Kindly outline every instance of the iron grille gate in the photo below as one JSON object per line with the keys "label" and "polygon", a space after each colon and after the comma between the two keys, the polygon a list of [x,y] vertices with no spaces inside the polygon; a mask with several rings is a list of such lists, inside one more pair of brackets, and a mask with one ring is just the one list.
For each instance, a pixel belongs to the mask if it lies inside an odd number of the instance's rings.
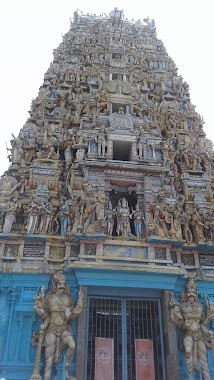
{"label": "iron grille gate", "polygon": [[89,297],[87,329],[87,340],[86,353],[87,361],[85,371],[85,376],[84,380],[94,380],[95,362],[95,337],[109,338],[113,338],[114,342],[114,380],[136,380],[135,363],[135,352],[134,339],[153,339],[155,370],[155,380],[165,380],[164,358],[162,332],[159,300],[134,299],[130,298],[113,298]]}

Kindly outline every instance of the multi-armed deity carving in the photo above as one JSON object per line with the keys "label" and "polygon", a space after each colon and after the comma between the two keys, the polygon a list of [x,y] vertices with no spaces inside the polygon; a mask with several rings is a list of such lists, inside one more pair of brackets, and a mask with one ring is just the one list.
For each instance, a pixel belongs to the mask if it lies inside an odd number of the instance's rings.
{"label": "multi-armed deity carving", "polygon": [[175,301],[172,293],[170,304],[172,320],[181,331],[181,349],[184,351],[186,360],[186,368],[192,379],[193,372],[201,372],[203,380],[211,380],[207,359],[207,348],[212,348],[214,351],[214,334],[212,330],[208,330],[206,326],[214,319],[214,307],[205,294],[204,293],[204,298],[206,306],[206,310],[204,310],[203,304],[198,301],[198,296],[197,283],[193,276],[190,276],[187,282],[186,288],[186,292],[182,294],[182,298],[180,302]]}
{"label": "multi-armed deity carving", "polygon": [[[152,236],[162,239],[178,240],[183,244],[214,244],[213,226],[214,222],[212,177],[213,173],[213,156],[212,143],[206,139],[203,129],[204,121],[190,101],[189,86],[177,73],[177,68],[157,36],[154,21],[147,18],[135,23],[125,20],[121,11],[113,10],[108,18],[79,14],[75,16],[69,31],[63,37],[63,41],[54,52],[54,59],[45,75],[37,97],[32,102],[29,118],[21,130],[17,138],[13,135],[9,152],[10,167],[1,180],[0,187],[7,186],[7,177],[15,181],[7,195],[3,191],[0,199],[2,233],[24,231],[28,234],[57,234],[65,237],[71,234],[105,233],[110,236],[145,238],[148,230],[148,239]],[[46,197],[36,196],[40,187],[47,187]],[[116,199],[113,192],[114,186],[124,188]],[[129,203],[129,187],[131,187],[133,198]],[[19,212],[19,223],[14,222]],[[120,173],[115,175],[120,164]],[[160,199],[160,190],[164,199]],[[101,174],[103,179],[100,185]]]}
{"label": "multi-armed deity carving", "polygon": [[38,296],[34,297],[35,305],[33,308],[44,321],[40,326],[40,330],[38,338],[34,334],[32,342],[37,346],[37,350],[33,374],[30,377],[31,380],[41,380],[40,371],[40,363],[42,347],[44,344],[45,348],[45,361],[44,380],[49,380],[52,378],[51,374],[53,365],[60,362],[63,351],[67,348],[65,364],[65,380],[75,380],[75,378],[69,376],[69,368],[75,352],[75,344],[70,325],[70,321],[78,317],[82,310],[83,304],[83,293],[80,287],[78,301],[75,307],[74,301],[70,294],[70,290],[66,282],[64,274],[60,272],[52,276],[52,287],[45,297],[44,292],[45,288],[43,286]]}

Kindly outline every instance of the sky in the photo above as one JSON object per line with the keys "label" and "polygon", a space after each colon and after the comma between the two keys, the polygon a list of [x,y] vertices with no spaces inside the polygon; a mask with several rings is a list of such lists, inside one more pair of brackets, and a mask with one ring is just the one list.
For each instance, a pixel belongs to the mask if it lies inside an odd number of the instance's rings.
{"label": "sky", "polygon": [[103,12],[108,14],[116,6],[120,11],[122,8],[127,19],[142,20],[148,16],[155,21],[158,38],[162,40],[167,51],[178,67],[178,72],[189,85],[191,101],[196,106],[196,110],[203,118],[205,122],[204,127],[207,137],[214,142],[214,115],[213,92],[214,88],[213,61],[213,14],[211,0],[149,0],[145,1],[133,0],[109,0],[104,3],[92,0],[88,1],[84,0],[73,1],[68,0],[0,0],[0,45],[1,49],[0,62],[0,154],[0,176],[9,167],[6,146],[10,147],[11,134],[18,135],[19,131],[26,122],[32,99],[38,95],[39,88],[43,82],[44,75],[53,59],[53,51],[62,41],[62,35],[68,31],[74,11],[78,9],[85,13],[91,13],[99,15]]}

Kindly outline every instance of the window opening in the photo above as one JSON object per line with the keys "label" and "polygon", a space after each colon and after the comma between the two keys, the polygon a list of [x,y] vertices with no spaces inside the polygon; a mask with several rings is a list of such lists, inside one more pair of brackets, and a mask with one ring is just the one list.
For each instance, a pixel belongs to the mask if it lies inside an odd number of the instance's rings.
{"label": "window opening", "polygon": [[113,160],[122,161],[131,161],[132,157],[131,156],[131,144],[130,142],[120,141],[113,141]]}

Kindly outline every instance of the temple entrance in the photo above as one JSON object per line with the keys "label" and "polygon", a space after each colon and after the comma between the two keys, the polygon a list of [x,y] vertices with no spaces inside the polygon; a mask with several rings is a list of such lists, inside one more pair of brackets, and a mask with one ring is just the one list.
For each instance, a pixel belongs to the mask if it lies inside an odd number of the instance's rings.
{"label": "temple entrance", "polygon": [[137,299],[127,298],[113,298],[89,297],[87,340],[86,356],[87,360],[84,380],[94,380],[95,374],[95,338],[111,338],[113,341],[113,355],[114,380],[140,380],[136,378],[135,350],[135,339],[148,339],[152,341],[154,356],[155,380],[165,380],[164,362],[162,332],[160,313],[160,304],[158,300]]}

